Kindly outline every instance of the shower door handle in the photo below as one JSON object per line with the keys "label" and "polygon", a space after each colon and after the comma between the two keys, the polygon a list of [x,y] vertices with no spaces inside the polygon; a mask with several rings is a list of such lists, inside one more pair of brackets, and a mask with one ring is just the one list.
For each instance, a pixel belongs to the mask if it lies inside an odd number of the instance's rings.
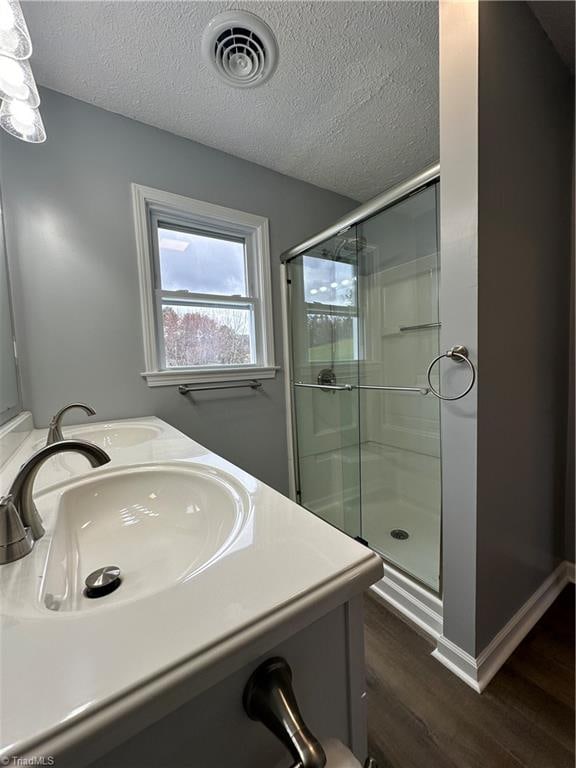
{"label": "shower door handle", "polygon": [[335,384],[331,385],[327,384],[312,384],[300,382],[293,382],[293,387],[310,388],[319,389],[323,390],[340,391],[352,391],[355,387],[354,385],[346,384],[337,385]]}
{"label": "shower door handle", "polygon": [[409,387],[389,386],[367,385],[354,385],[354,389],[367,390],[389,391],[418,393],[422,395],[427,395],[430,390],[426,387]]}
{"label": "shower door handle", "polygon": [[310,388],[335,391],[352,391],[357,389],[364,390],[390,391],[416,393],[423,395],[427,395],[430,390],[425,387],[408,387],[386,386],[368,385],[346,384],[337,385],[321,384],[311,384],[300,382],[293,382],[294,387]]}

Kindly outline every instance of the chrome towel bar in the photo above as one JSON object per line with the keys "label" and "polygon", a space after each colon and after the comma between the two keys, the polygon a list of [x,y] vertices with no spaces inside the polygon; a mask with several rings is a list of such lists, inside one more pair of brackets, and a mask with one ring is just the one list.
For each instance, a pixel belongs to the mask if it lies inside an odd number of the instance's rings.
{"label": "chrome towel bar", "polygon": [[426,323],[404,326],[400,326],[399,329],[400,332],[406,332],[425,329],[436,328],[442,327],[440,322],[429,322],[431,323]]}
{"label": "chrome towel bar", "polygon": [[250,388],[254,390],[258,389],[262,387],[262,382],[257,380],[251,380],[247,381],[242,381],[219,384],[220,383],[210,384],[195,384],[181,385],[177,388],[180,394],[185,394],[204,391],[244,388]]}

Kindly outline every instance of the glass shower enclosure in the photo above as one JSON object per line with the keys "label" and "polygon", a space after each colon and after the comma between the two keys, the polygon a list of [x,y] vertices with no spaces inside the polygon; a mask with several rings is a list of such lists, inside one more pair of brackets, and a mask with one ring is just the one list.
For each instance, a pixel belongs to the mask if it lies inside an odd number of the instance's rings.
{"label": "glass shower enclosure", "polygon": [[433,182],[286,261],[288,284],[288,313],[291,353],[291,388],[297,501],[348,534],[365,542],[389,562],[436,592],[440,586],[441,492],[440,475],[440,402],[427,391],[427,367],[439,353],[439,311],[438,182]]}

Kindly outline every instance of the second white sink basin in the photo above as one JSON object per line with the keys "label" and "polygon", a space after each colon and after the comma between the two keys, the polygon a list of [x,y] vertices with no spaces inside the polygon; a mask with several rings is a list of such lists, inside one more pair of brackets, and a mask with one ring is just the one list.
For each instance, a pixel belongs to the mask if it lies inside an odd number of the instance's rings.
{"label": "second white sink basin", "polygon": [[[113,422],[96,426],[92,426],[88,424],[64,428],[64,438],[84,440],[95,444],[107,451],[113,451],[117,449],[131,448],[152,442],[160,436],[162,431],[158,426],[151,424],[125,421],[118,423]],[[45,440],[40,440],[32,447],[36,452],[46,444]],[[68,459],[69,455],[56,456],[54,460]],[[88,463],[84,459],[80,466],[87,467]]]}
{"label": "second white sink basin", "polygon": [[[235,541],[249,512],[250,497],[235,479],[220,470],[191,464],[163,464],[116,469],[85,476],[63,492],[50,494],[58,499],[57,518],[40,592],[40,601],[45,608],[54,611],[73,611],[92,610],[130,600],[136,600],[190,578],[222,557]],[[84,596],[84,581],[89,574],[103,566],[119,566],[122,583],[113,593],[94,599]]]}
{"label": "second white sink basin", "polygon": [[79,427],[66,438],[86,440],[93,443],[106,450],[136,446],[154,439],[160,434],[160,429],[152,425],[138,424],[126,424],[116,425],[112,423],[99,428]]}

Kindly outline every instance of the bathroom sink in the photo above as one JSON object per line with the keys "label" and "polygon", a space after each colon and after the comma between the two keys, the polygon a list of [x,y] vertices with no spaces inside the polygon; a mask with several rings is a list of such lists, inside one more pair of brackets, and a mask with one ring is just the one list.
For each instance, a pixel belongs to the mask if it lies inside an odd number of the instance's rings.
{"label": "bathroom sink", "polygon": [[[137,466],[101,472],[95,477],[87,475],[62,491],[49,494],[39,504],[40,513],[53,497],[57,515],[39,596],[42,608],[54,611],[87,611],[139,599],[191,578],[226,554],[241,530],[249,508],[248,495],[236,481],[225,473],[212,468],[183,464]],[[117,566],[121,573],[121,583],[115,591],[97,598],[84,596],[85,580],[92,572],[106,566]]]}
{"label": "bathroom sink", "polygon": [[[64,440],[88,440],[106,451],[112,451],[119,448],[133,448],[155,440],[162,434],[162,430],[152,424],[135,424],[121,423],[100,424],[96,426],[86,425],[71,427],[64,427]],[[47,444],[44,438],[33,445],[33,449],[35,452]],[[86,466],[83,462],[81,466]]]}
{"label": "bathroom sink", "polygon": [[109,424],[96,428],[77,428],[74,432],[66,430],[65,438],[87,440],[106,450],[136,446],[154,439],[160,434],[161,430],[157,427],[151,425],[137,424],[132,425],[128,424],[117,425],[113,424]]}
{"label": "bathroom sink", "polygon": [[[64,428],[64,439],[79,439],[91,442],[108,451],[139,446],[157,439],[163,433],[160,428],[152,424],[123,422],[125,423],[115,423],[99,424],[98,426],[86,425]],[[44,446],[46,442],[44,438],[33,446],[34,452]],[[84,462],[80,465],[85,466]]]}
{"label": "bathroom sink", "polygon": [[[111,459],[111,465],[121,466],[152,464],[204,455],[207,451],[196,444],[191,452],[188,444],[182,442],[183,435],[168,425],[155,419],[143,418],[112,422],[90,423],[65,427],[63,431],[64,439],[78,439],[93,443],[107,452]],[[35,480],[35,492],[37,493],[57,484],[65,483],[84,475],[91,474],[90,464],[82,455],[71,452],[56,454],[42,465]],[[31,452],[36,452],[46,445],[46,435],[31,445]]]}

